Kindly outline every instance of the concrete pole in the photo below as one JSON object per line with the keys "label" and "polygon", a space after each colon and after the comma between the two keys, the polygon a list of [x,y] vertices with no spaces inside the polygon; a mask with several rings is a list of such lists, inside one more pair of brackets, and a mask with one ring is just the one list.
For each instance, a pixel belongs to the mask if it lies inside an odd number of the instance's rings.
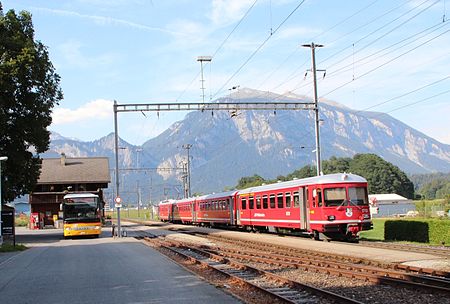
{"label": "concrete pole", "polygon": [[[113,105],[114,113],[114,117],[115,139],[115,169],[116,175],[115,173],[116,193],[116,198],[120,197],[119,182],[119,159],[118,152],[119,148],[118,144],[118,132],[117,111],[117,102],[118,101],[114,100],[114,107]],[[117,234],[118,232],[118,237],[121,237],[121,232],[120,211],[120,207],[117,207],[117,221],[118,227]]]}
{"label": "concrete pole", "polygon": [[316,160],[317,176],[321,176],[321,161],[320,140],[319,111],[318,102],[317,83],[316,74],[315,51],[315,47],[323,47],[323,45],[311,43],[312,44],[306,44],[302,45],[302,46],[311,48],[312,58],[312,70],[313,74],[314,94],[314,100],[315,122],[315,134],[316,154]]}

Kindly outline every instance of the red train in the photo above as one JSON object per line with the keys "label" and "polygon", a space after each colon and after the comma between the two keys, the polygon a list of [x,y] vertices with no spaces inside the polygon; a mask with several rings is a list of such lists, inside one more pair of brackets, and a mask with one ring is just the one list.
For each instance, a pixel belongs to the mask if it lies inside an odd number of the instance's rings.
{"label": "red train", "polygon": [[308,234],[317,239],[357,240],[360,231],[373,229],[369,208],[367,181],[358,175],[340,173],[282,182],[234,191],[206,195],[178,200],[170,200],[159,203],[159,214],[160,220],[178,223],[211,226],[230,226],[250,231],[266,231],[280,233]]}

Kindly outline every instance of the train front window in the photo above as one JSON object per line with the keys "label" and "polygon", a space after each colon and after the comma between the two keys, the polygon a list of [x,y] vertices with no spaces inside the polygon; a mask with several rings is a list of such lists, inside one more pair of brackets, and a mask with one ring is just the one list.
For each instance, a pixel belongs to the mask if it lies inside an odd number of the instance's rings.
{"label": "train front window", "polygon": [[368,206],[368,199],[367,192],[365,187],[348,187],[348,192],[350,203],[359,206],[364,205]]}
{"label": "train front window", "polygon": [[326,207],[330,207],[343,205],[346,201],[346,193],[345,188],[327,188],[323,190],[324,196],[324,202]]}

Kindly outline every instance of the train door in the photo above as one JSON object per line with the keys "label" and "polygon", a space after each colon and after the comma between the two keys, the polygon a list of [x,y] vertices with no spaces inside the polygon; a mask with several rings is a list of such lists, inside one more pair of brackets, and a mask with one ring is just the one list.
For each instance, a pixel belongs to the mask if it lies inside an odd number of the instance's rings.
{"label": "train door", "polygon": [[309,218],[310,222],[311,230],[321,229],[320,220],[321,222],[322,216],[322,189],[314,185],[308,187],[308,193],[309,209],[310,207],[309,213],[310,217]]}
{"label": "train door", "polygon": [[229,221],[230,225],[234,225],[235,224],[234,220],[235,221],[233,209],[233,199],[231,198],[227,198],[226,201],[226,206],[228,206],[229,216]]}
{"label": "train door", "polygon": [[191,209],[192,219],[192,223],[196,223],[197,219],[196,208],[197,210],[197,202],[195,199],[191,204]]}
{"label": "train door", "polygon": [[310,207],[309,207],[307,195],[308,191],[303,187],[299,188],[298,192],[294,192],[294,205],[299,205],[300,213],[299,212],[300,218],[300,228],[303,230],[309,230],[310,228],[309,216],[310,212]]}

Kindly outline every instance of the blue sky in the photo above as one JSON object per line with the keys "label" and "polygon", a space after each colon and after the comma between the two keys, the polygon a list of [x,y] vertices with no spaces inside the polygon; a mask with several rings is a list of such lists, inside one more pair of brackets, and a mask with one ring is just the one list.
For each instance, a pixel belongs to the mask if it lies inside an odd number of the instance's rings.
{"label": "blue sky", "polygon": [[[450,144],[450,21],[450,1],[434,0],[395,1],[391,0],[348,0],[344,1],[326,0],[304,1],[282,0],[62,0],[3,0],[3,9],[27,10],[32,13],[36,38],[48,46],[50,57],[60,76],[65,99],[54,110],[51,131],[90,142],[114,131],[112,102],[127,103],[201,102],[200,65],[196,57],[204,55],[213,56],[212,63],[205,65],[205,81],[206,101],[228,95],[230,87],[239,86],[280,93],[289,92],[312,96],[311,78],[303,76],[310,67],[310,50],[299,45],[312,42],[325,45],[316,52],[317,69],[327,69],[326,77],[318,81],[319,97],[333,100],[356,110],[371,110],[387,113],[416,129],[446,144]],[[119,135],[133,144],[140,144],[163,131],[174,121],[182,119],[186,113],[160,113],[159,118],[154,114],[119,114]]]}

